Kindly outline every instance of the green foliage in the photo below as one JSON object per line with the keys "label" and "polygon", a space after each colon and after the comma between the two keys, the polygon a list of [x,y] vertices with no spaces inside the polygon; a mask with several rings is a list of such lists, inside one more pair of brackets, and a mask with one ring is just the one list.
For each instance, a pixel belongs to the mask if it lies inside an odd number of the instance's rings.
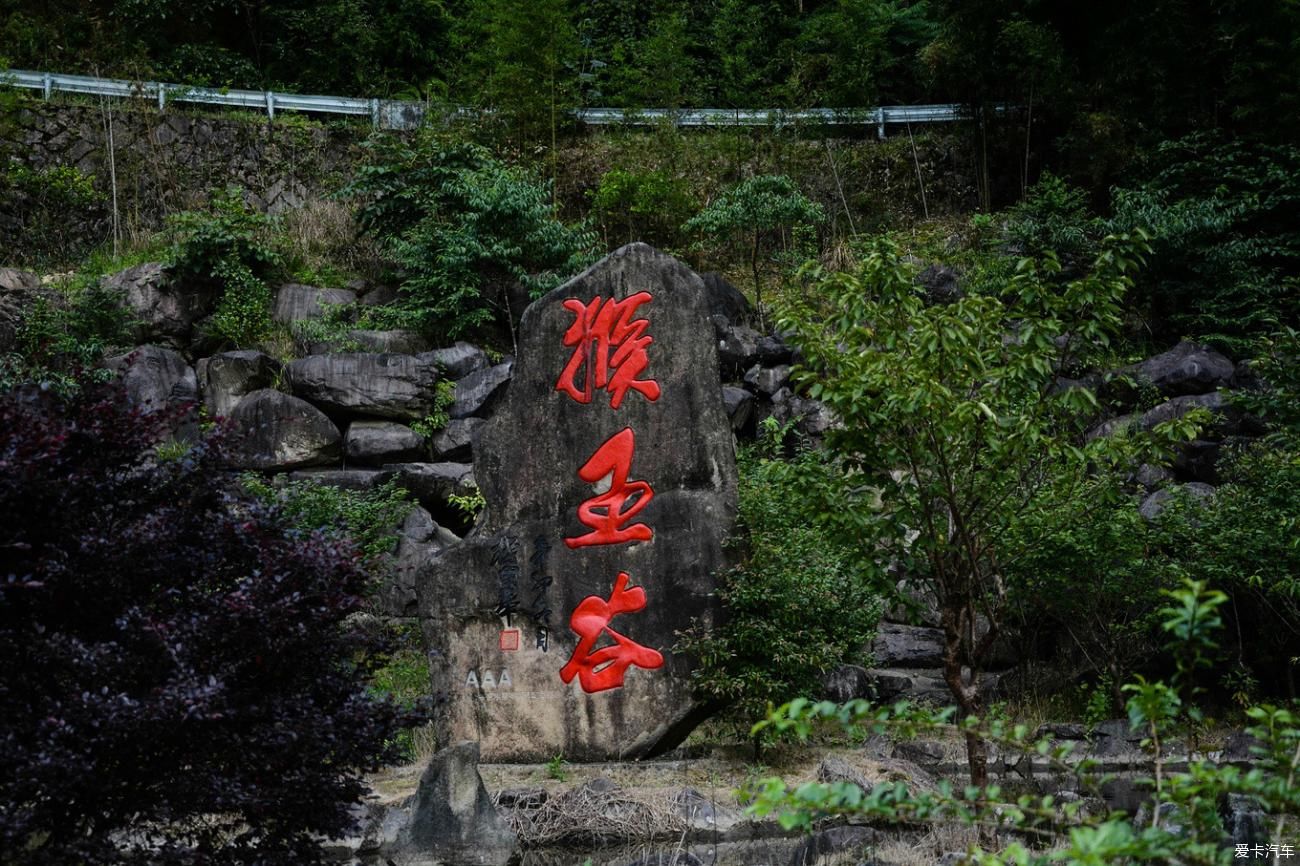
{"label": "green foliage", "polygon": [[[1228,866],[1235,852],[1224,844],[1225,829],[1217,805],[1230,793],[1243,797],[1277,820],[1271,830],[1280,839],[1289,821],[1300,815],[1300,792],[1295,784],[1300,767],[1300,714],[1269,705],[1249,709],[1250,733],[1257,738],[1255,765],[1249,769],[1194,758],[1176,772],[1169,765],[1169,740],[1186,718],[1178,684],[1215,646],[1219,609],[1227,598],[1195,581],[1169,593],[1174,602],[1162,612],[1179,672],[1174,685],[1138,680],[1125,686],[1130,726],[1144,735],[1153,775],[1140,781],[1151,793],[1146,826],[1135,826],[1130,816],[1113,812],[1086,815],[1078,802],[1058,802],[1055,798],[1026,795],[1014,799],[998,785],[957,790],[945,780],[933,791],[911,791],[905,783],[879,784],[865,792],[852,783],[806,783],[792,788],[776,777],[760,783],[750,813],[760,817],[775,814],[784,827],[810,829],[816,820],[838,816],[900,824],[939,825],[955,821],[982,829],[986,844],[967,851],[970,862],[987,866],[1106,866],[1113,863],[1175,863]],[[1026,726],[969,718],[953,727],[951,710],[935,713],[900,704],[878,708],[859,700],[842,706],[798,699],[772,712],[755,730],[795,734],[803,740],[826,724],[859,736],[869,733],[908,736],[920,731],[971,734],[997,742],[1003,754],[1021,753],[1047,763],[1054,771],[1078,777],[1080,790],[1095,794],[1101,789],[1094,762],[1074,760],[1071,745],[1031,739]]]}
{"label": "green foliage", "polygon": [[402,522],[412,506],[406,491],[391,481],[371,490],[355,491],[309,481],[291,481],[277,487],[261,476],[249,473],[241,481],[248,492],[267,503],[279,505],[295,528],[305,533],[320,532],[347,537],[357,546],[366,561],[373,567],[381,564],[384,556],[392,552]]}
{"label": "green foliage", "polygon": [[[858,273],[825,274],[819,267],[809,270],[816,300],[797,301],[779,323],[808,360],[794,378],[841,419],[843,425],[828,432],[827,445],[845,469],[841,488],[875,488],[880,504],[860,511],[863,544],[875,545],[878,557],[894,559],[911,581],[929,587],[939,601],[946,636],[945,672],[965,713],[982,713],[980,678],[1004,621],[1008,605],[1007,564],[1014,554],[1015,520],[1027,509],[1046,507],[1042,494],[1081,483],[1096,465],[1108,466],[1121,457],[1113,440],[1102,438],[1083,445],[1081,434],[1096,409],[1095,397],[1085,389],[1055,389],[1064,356],[1105,346],[1120,323],[1121,301],[1144,246],[1139,238],[1109,238],[1091,272],[1060,287],[1053,278],[1060,270],[1053,257],[1038,265],[1026,259],[1001,297],[968,295],[951,304],[927,306],[892,241],[882,237],[870,250]],[[980,782],[979,743],[969,740],[973,781]],[[990,624],[986,635],[977,639],[972,626],[978,614]]]}
{"label": "green foliage", "polygon": [[248,206],[239,187],[229,187],[212,192],[208,211],[185,211],[168,218],[167,234],[171,241],[171,269],[175,279],[213,284],[223,289],[212,322],[214,333],[238,346],[250,346],[269,336],[271,328],[271,291],[266,281],[283,263],[280,255],[267,239],[277,224],[273,218],[255,211]]}
{"label": "green foliage", "polygon": [[374,162],[362,167],[343,193],[362,200],[357,219],[362,229],[378,240],[398,274],[403,295],[401,305],[428,332],[452,337],[495,320],[509,318],[512,291],[521,289],[535,297],[564,280],[593,260],[594,237],[588,230],[571,228],[553,217],[546,187],[524,170],[507,166],[478,146],[449,143],[430,133],[422,133],[413,139],[384,139],[373,142]]}
{"label": "green foliage", "polygon": [[760,271],[760,254],[764,249],[773,250],[779,245],[781,251],[789,251],[792,242],[791,232],[798,226],[819,224],[825,221],[825,210],[802,194],[791,179],[783,175],[759,175],[747,179],[726,191],[683,226],[684,231],[702,236],[716,244],[744,244],[747,248],[754,285],[755,297],[761,313],[762,303]]}
{"label": "green foliage", "polygon": [[24,311],[17,332],[16,353],[0,357],[0,391],[6,391],[22,383],[35,382],[66,395],[76,391],[85,380],[104,382],[112,378],[112,373],[98,365],[108,352],[132,345],[131,328],[133,322],[119,293],[101,286],[98,279],[79,284],[68,285],[65,292],[54,289],[38,296]]}
{"label": "green foliage", "polygon": [[614,168],[603,175],[592,197],[592,205],[607,238],[612,234],[625,236],[627,242],[639,240],[667,247],[675,241],[688,213],[697,209],[686,178],[671,175],[663,169],[641,171]]}
{"label": "green foliage", "polygon": [[107,236],[108,214],[106,197],[95,189],[92,177],[71,166],[57,165],[36,169],[16,160],[0,163],[0,251],[0,264],[12,266],[29,266],[67,264],[86,254]]}
{"label": "green foliage", "polygon": [[452,493],[447,496],[448,503],[472,522],[478,515],[486,506],[486,499],[478,487],[474,486],[470,493],[462,494]]}
{"label": "green foliage", "polygon": [[567,773],[564,768],[567,763],[562,754],[557,754],[550,759],[546,765],[546,773],[548,778],[561,782],[567,781]]}
{"label": "green foliage", "polygon": [[843,539],[840,528],[821,514],[813,491],[829,486],[839,469],[818,452],[806,450],[790,462],[781,459],[768,447],[765,456],[751,450],[741,452],[736,552],[742,557],[740,565],[721,575],[718,595],[725,611],[722,625],[711,630],[695,625],[683,635],[678,648],[699,659],[692,678],[700,695],[729,706],[731,717],[745,722],[769,705],[819,687],[822,676],[842,663],[861,662],[880,615],[881,572],[874,564],[862,563]]}
{"label": "green foliage", "polygon": [[1020,248],[1023,255],[1038,258],[1052,251],[1065,263],[1072,265],[1085,265],[1095,257],[1102,235],[1102,223],[1088,213],[1087,194],[1083,189],[1070,186],[1062,179],[1046,171],[1021,201],[1010,210],[1007,234]]}
{"label": "green foliage", "polygon": [[1294,217],[1300,202],[1300,148],[1289,145],[1269,146],[1199,134],[1160,145],[1140,185],[1115,191],[1112,228],[1125,230],[1141,225],[1153,234],[1150,268],[1139,283],[1140,297],[1149,306],[1158,326],[1171,335],[1191,334],[1240,352],[1248,351],[1251,339],[1300,322],[1295,264],[1300,258],[1300,225]]}
{"label": "green foliage", "polygon": [[435,393],[430,413],[424,418],[411,422],[410,427],[428,442],[432,440],[436,433],[446,427],[450,420],[448,412],[455,399],[455,382],[443,379],[439,381],[435,387]]}

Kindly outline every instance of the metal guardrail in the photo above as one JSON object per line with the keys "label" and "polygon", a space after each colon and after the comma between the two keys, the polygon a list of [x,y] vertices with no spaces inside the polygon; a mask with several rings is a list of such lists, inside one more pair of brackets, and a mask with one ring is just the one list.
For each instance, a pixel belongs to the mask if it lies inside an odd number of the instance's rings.
{"label": "metal guardrail", "polygon": [[[369,117],[375,129],[418,129],[430,112],[430,106],[424,102],[297,94],[268,91],[232,90],[18,70],[0,71],[0,84],[41,91],[47,100],[56,92],[156,100],[160,112],[171,102],[201,103],[264,111],[271,120],[277,111],[296,111]],[[964,118],[962,107],[955,104],[886,106],[867,109],[819,109],[792,110],[740,109],[650,109],[588,108],[573,111],[576,120],[589,125],[649,125],[668,120],[681,127],[760,126],[782,126],[805,123],[834,126],[875,126],[883,139],[888,124],[951,122]],[[454,109],[454,114],[469,114],[469,109]]]}

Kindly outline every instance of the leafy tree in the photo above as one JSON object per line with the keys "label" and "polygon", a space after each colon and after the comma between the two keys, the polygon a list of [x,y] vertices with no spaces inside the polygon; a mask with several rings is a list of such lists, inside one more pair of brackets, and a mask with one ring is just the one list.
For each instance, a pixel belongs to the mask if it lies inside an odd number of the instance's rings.
{"label": "leafy tree", "polygon": [[376,141],[374,162],[362,167],[344,194],[361,198],[358,220],[361,229],[377,239],[399,275],[403,309],[424,329],[451,337],[494,320],[520,314],[530,294],[536,296],[576,273],[591,261],[596,238],[588,230],[569,227],[554,217],[548,201],[548,188],[524,170],[507,166],[479,146],[447,143],[428,131],[413,139],[391,139]]}
{"label": "leafy tree", "polygon": [[747,179],[726,191],[683,226],[684,230],[708,237],[717,242],[743,242],[748,248],[756,302],[762,317],[762,287],[760,273],[760,253],[766,248],[773,248],[778,241],[783,251],[790,248],[792,231],[798,226],[822,223],[825,219],[825,210],[802,194],[791,179],[783,175],[759,175]]}
{"label": "leafy tree", "polygon": [[684,635],[679,648],[699,660],[693,676],[697,691],[707,699],[727,707],[730,715],[747,725],[774,702],[783,702],[818,686],[825,674],[842,664],[861,661],[880,616],[881,570],[872,563],[862,563],[821,511],[821,493],[830,486],[839,469],[818,452],[808,449],[789,462],[777,456],[776,448],[785,431],[769,430],[758,450],[741,451],[737,536],[732,542],[742,563],[721,576],[720,598],[726,620],[712,631],[694,627]]}
{"label": "leafy tree", "polygon": [[[803,300],[781,322],[808,361],[796,378],[843,421],[828,433],[827,444],[846,466],[846,486],[872,485],[879,491],[880,507],[868,517],[864,542],[900,562],[910,580],[929,589],[938,604],[944,636],[944,679],[963,714],[978,717],[986,706],[981,676],[1005,625],[1008,600],[1007,572],[1008,538],[1016,517],[1039,504],[1040,493],[1083,481],[1095,461],[1106,461],[1111,443],[1102,438],[1081,446],[1083,428],[1096,409],[1095,397],[1084,388],[1054,389],[1064,361],[1106,344],[1120,323],[1121,301],[1143,247],[1140,238],[1109,239],[1092,272],[1058,289],[1030,262],[1024,262],[1002,297],[969,295],[950,305],[927,306],[888,238],[874,244],[859,273],[826,274],[812,270],[824,309]],[[987,745],[974,734],[966,742],[973,784],[987,782]],[[1057,267],[1049,257],[1046,277]]]}
{"label": "leafy tree", "polygon": [[119,389],[95,388],[66,403],[49,396],[10,395],[0,400],[0,541],[7,577],[0,591],[0,845],[0,860],[14,864],[198,863],[299,864],[323,862],[321,841],[352,829],[351,808],[365,790],[360,776],[396,756],[388,742],[409,717],[365,692],[372,643],[347,618],[361,607],[368,580],[349,541],[291,530],[284,515],[237,492],[222,468],[219,439],[207,438],[180,454],[158,449],[177,416],[129,408]]}
{"label": "leafy tree", "polygon": [[[1013,801],[1000,786],[956,790],[944,782],[933,792],[912,792],[905,783],[879,784],[867,792],[850,782],[807,782],[793,789],[777,778],[763,782],[750,812],[761,817],[775,813],[784,827],[811,829],[815,820],[835,816],[903,824],[940,824],[956,822],[981,829],[981,845],[968,849],[968,861],[983,866],[1099,866],[1112,863],[1195,864],[1199,866],[1226,866],[1234,861],[1234,847],[1225,844],[1225,826],[1218,805],[1230,795],[1259,806],[1273,821],[1270,831],[1279,838],[1300,813],[1300,716],[1292,709],[1266,705],[1248,709],[1254,766],[1247,771],[1232,763],[1193,758],[1177,769],[1170,765],[1170,742],[1197,715],[1189,702],[1196,692],[1195,674],[1218,650],[1217,637],[1226,596],[1197,581],[1169,593],[1172,602],[1160,611],[1178,671],[1170,682],[1137,680],[1124,686],[1130,729],[1143,735],[1152,776],[1138,780],[1151,795],[1145,824],[1124,813],[1106,810],[1088,816],[1080,803],[1024,794]],[[802,739],[826,726],[854,733],[913,735],[922,732],[976,732],[996,740],[1005,754],[1018,752],[1078,779],[1079,789],[1097,796],[1102,789],[1089,761],[1078,761],[1070,745],[1030,739],[1026,726],[971,719],[953,727],[949,711],[935,714],[906,706],[874,707],[860,700],[842,706],[798,700],[776,710],[756,729],[797,734]]]}
{"label": "leafy tree", "polygon": [[1270,146],[1197,134],[1161,145],[1145,167],[1146,180],[1132,188],[1116,190],[1111,227],[1117,231],[1143,225],[1151,230],[1153,251],[1149,270],[1139,282],[1140,297],[1161,333],[1177,336],[1189,333],[1245,353],[1253,340],[1284,326],[1300,326],[1300,297],[1295,268],[1300,259],[1300,148],[1290,145]]}

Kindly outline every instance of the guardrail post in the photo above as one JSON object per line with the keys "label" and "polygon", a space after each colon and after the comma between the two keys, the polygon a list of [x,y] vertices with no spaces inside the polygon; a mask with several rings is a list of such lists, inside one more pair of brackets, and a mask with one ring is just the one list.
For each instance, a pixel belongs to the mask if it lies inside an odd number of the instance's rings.
{"label": "guardrail post", "polygon": [[275,106],[274,93],[270,91],[265,91],[265,97],[266,107],[269,120],[274,120],[275,112]]}
{"label": "guardrail post", "polygon": [[42,84],[43,98],[48,101],[51,97],[53,86],[52,75],[48,73],[43,74]]}
{"label": "guardrail post", "polygon": [[380,101],[377,97],[370,99],[370,111],[373,128],[377,130],[380,128],[380,122],[381,118],[380,111]]}
{"label": "guardrail post", "polygon": [[166,94],[166,85],[159,82],[157,90],[157,97],[158,109],[160,113],[165,110]]}
{"label": "guardrail post", "polygon": [[882,140],[886,138],[885,115],[884,107],[877,109],[878,131],[878,138]]}

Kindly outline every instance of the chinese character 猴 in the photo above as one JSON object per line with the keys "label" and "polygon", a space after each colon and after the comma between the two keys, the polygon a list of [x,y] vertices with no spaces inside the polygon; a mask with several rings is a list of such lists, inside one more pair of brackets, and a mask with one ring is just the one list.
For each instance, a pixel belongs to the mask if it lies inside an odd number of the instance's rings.
{"label": "chinese character \u7334", "polygon": [[661,387],[653,380],[636,378],[648,367],[647,348],[654,340],[644,333],[650,324],[645,318],[633,319],[638,306],[653,299],[649,293],[641,291],[621,301],[597,296],[589,304],[573,298],[564,301],[564,306],[575,315],[575,320],[564,335],[563,344],[574,350],[556,385],[556,389],[568,394],[579,403],[591,403],[595,390],[606,389],[611,393],[610,407],[618,409],[629,389],[638,391],[651,401],[658,400]]}

